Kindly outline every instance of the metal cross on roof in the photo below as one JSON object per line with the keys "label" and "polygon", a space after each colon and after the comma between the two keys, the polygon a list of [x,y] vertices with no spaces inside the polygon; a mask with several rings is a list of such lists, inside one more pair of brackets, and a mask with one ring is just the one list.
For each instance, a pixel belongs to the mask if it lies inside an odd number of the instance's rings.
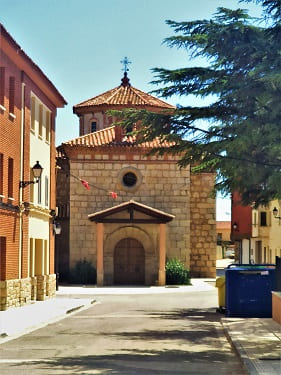
{"label": "metal cross on roof", "polygon": [[125,57],[124,58],[124,59],[119,62],[124,65],[124,68],[122,70],[125,72],[129,71],[128,65],[132,63],[127,59],[129,58]]}

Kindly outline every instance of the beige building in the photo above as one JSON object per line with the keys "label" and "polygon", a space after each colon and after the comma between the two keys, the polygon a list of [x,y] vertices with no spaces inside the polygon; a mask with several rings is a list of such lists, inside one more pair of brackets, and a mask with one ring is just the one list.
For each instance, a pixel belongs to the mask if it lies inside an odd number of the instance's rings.
{"label": "beige building", "polygon": [[281,257],[281,227],[280,206],[279,201],[275,200],[270,202],[268,206],[262,206],[257,209],[258,210],[252,209],[252,226],[251,251],[251,257],[255,263],[275,263],[275,257],[277,256]]}
{"label": "beige building", "polygon": [[158,145],[157,141],[136,145],[134,137],[128,135],[119,127],[112,125],[115,120],[106,113],[110,109],[121,109],[130,107],[152,111],[173,110],[174,107],[131,86],[125,72],[121,85],[100,95],[74,106],[73,110],[80,120],[80,137],[63,143],[58,149],[58,163],[60,167],[57,178],[57,195],[58,219],[62,225],[62,233],[56,240],[59,268],[62,278],[77,261],[85,259],[91,262],[97,270],[97,281],[99,285],[126,284],[165,285],[165,262],[168,257],[181,259],[194,277],[216,277],[216,238],[215,199],[209,196],[214,184],[214,174],[208,173],[193,175],[189,167],[182,169],[177,166],[178,157],[173,155],[153,156],[146,155],[152,148]]}

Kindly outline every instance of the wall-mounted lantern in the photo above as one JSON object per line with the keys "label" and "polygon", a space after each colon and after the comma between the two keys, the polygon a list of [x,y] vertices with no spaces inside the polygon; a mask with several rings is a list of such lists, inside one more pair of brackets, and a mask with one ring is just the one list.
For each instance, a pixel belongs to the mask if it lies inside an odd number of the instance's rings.
{"label": "wall-mounted lantern", "polygon": [[278,209],[275,207],[274,206],[272,213],[273,211],[273,214],[274,218],[279,219],[279,223],[280,222],[281,216],[278,216]]}
{"label": "wall-mounted lantern", "polygon": [[62,229],[61,224],[55,221],[53,223],[53,231],[54,235],[58,235],[61,234]]}
{"label": "wall-mounted lantern", "polygon": [[41,176],[43,169],[39,163],[39,161],[37,161],[35,165],[32,168],[33,176],[35,180],[27,181],[20,181],[19,186],[21,187],[19,188],[24,188],[29,185],[32,184],[38,183],[41,177]]}
{"label": "wall-mounted lantern", "polygon": [[238,225],[235,221],[232,225],[232,229],[235,231],[239,230],[238,229]]}

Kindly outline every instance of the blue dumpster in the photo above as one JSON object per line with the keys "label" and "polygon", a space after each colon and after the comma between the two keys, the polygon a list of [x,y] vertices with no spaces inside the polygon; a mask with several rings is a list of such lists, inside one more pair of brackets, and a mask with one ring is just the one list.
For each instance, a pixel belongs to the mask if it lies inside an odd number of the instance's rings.
{"label": "blue dumpster", "polygon": [[276,280],[275,265],[232,265],[225,270],[226,284],[226,316],[231,317],[261,317],[268,318],[272,317],[272,298],[271,291],[275,290]]}

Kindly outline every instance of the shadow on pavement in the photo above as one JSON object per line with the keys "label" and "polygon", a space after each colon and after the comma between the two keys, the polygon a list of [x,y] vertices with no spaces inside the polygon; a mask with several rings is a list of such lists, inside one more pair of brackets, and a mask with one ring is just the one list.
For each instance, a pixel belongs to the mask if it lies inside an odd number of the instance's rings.
{"label": "shadow on pavement", "polygon": [[[220,322],[220,316],[211,309],[207,310],[199,309],[180,309],[166,312],[161,311],[152,313],[143,309],[136,312],[158,319],[165,319],[165,329],[148,329],[130,330],[121,332],[115,331],[103,334],[107,340],[109,347],[103,352],[95,352],[96,345],[94,345],[95,335],[91,346],[90,336],[87,343],[85,355],[81,355],[79,345],[74,356],[63,356],[62,351],[59,357],[51,357],[43,359],[25,361],[24,359],[18,363],[10,364],[10,370],[14,367],[14,373],[44,375],[61,374],[75,374],[79,375],[86,374],[152,375],[156,374],[171,375],[193,374],[236,375],[244,375],[240,362],[233,358],[233,353],[228,345],[222,347],[219,337],[222,333],[222,328]],[[87,327],[80,327],[80,332],[73,331],[69,337],[69,346],[72,342],[71,336],[76,336]]]}
{"label": "shadow on pavement", "polygon": [[[213,349],[197,352],[181,350],[134,350],[130,351],[126,350],[124,353],[120,353],[107,355],[94,355],[67,357],[36,361],[21,362],[21,372],[25,374],[31,373],[52,375],[51,374],[106,374],[133,375],[131,374],[141,375],[164,374],[169,375],[192,374],[212,374],[216,375],[229,374],[243,375],[241,368],[234,366],[233,368],[229,362],[226,354]],[[186,367],[190,367],[190,372],[186,372]],[[14,364],[15,374],[18,366]],[[183,362],[188,366],[183,368]]]}

